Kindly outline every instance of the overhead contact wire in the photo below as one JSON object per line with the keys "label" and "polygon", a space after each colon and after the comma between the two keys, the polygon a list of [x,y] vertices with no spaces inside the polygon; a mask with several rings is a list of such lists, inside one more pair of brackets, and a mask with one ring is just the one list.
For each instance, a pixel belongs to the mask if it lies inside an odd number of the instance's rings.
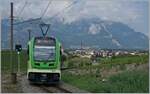
{"label": "overhead contact wire", "polygon": [[28,3],[27,0],[24,5],[20,11],[17,16],[18,18],[21,14],[21,12],[22,14],[25,8]]}
{"label": "overhead contact wire", "polygon": [[49,7],[52,2],[52,0],[50,1],[49,2],[46,8],[40,18],[43,18]]}

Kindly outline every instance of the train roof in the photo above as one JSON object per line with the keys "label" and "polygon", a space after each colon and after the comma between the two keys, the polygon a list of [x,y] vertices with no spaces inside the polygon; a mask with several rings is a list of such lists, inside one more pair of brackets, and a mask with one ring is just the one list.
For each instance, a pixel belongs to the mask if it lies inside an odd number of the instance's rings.
{"label": "train roof", "polygon": [[56,38],[52,36],[48,37],[35,37],[35,39],[42,39],[40,40],[47,39],[51,39],[55,40]]}

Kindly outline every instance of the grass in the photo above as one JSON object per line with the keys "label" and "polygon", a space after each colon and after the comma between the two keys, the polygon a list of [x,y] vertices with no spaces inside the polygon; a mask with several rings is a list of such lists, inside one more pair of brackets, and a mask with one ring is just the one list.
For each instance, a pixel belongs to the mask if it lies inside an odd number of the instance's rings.
{"label": "grass", "polygon": [[[118,93],[122,92],[126,93],[124,92],[149,92],[148,89],[149,85],[148,87],[148,71],[141,71],[137,70],[131,71],[126,71],[120,74],[113,75],[108,78],[107,77],[107,81],[102,81],[103,78],[97,77],[96,76],[92,74],[86,75],[73,75],[67,72],[67,70],[62,73],[62,80],[66,82],[76,86],[82,89],[84,89],[91,92],[118,92]],[[95,68],[101,69],[100,68],[104,67],[120,65],[121,69],[125,68],[124,67],[124,64],[128,64],[133,63],[139,64],[148,63],[148,55],[142,55],[141,57],[137,56],[127,56],[111,58],[102,58],[98,60],[99,64],[98,66],[92,66],[93,70]],[[74,57],[72,58],[68,58],[70,59],[64,62],[67,62],[69,67],[76,67],[76,69],[89,68],[90,64],[92,61],[91,60],[87,58]],[[10,54],[9,51],[2,51],[1,54],[1,69],[2,77],[5,75],[9,75],[7,74],[11,72]],[[21,54],[21,72],[25,73],[26,72],[27,64],[27,55],[26,51],[22,51]],[[10,90],[7,92],[20,92],[15,88],[18,87],[11,84],[3,84],[2,82],[2,90],[6,90],[4,89]],[[17,53],[15,52],[13,52],[13,60],[14,70],[17,71]]]}
{"label": "grass", "polygon": [[68,67],[81,67],[79,68],[84,67],[90,65],[90,64],[92,61],[88,58],[74,57],[76,58],[72,58],[68,60]]}
{"label": "grass", "polygon": [[148,55],[139,55],[141,56],[137,55],[133,56],[129,55],[125,56],[118,56],[110,58],[101,58],[100,57],[99,62],[103,63],[107,64],[105,63],[114,64],[124,64],[137,63],[147,63],[148,61]]}
{"label": "grass", "polygon": [[[10,52],[8,51],[2,51],[1,54],[1,64],[2,68],[1,66],[2,73],[6,73],[11,72],[11,65],[10,56]],[[26,51],[22,51],[20,54],[20,59],[21,63],[20,61],[21,65],[20,63],[21,72],[26,72],[27,66],[27,55]],[[17,63],[18,57],[17,59],[17,54],[14,50],[13,54],[13,58],[12,58],[14,70],[16,73],[17,69]]]}
{"label": "grass", "polygon": [[149,87],[148,82],[149,84],[149,78],[148,71],[139,71],[136,70],[132,71],[126,71],[122,73],[115,75],[112,76],[107,79],[108,80],[104,82],[95,76],[87,75],[81,75],[83,76],[78,75],[74,75],[67,73],[63,73],[62,78],[65,82],[69,83],[78,87],[82,89],[84,89],[91,92],[98,93],[98,92],[105,93],[113,92],[120,93],[122,92],[127,93],[136,93],[134,92],[138,93],[142,92],[144,93],[149,92]]}
{"label": "grass", "polygon": [[[117,65],[120,65],[122,68],[123,70],[123,66],[126,64],[131,64],[136,63],[137,65],[139,64],[148,63],[149,61],[149,55],[142,55],[140,56],[136,55],[134,56],[129,55],[125,56],[118,56],[110,58],[106,57],[103,58],[99,57],[101,58],[97,58],[97,63],[99,63],[98,66],[91,66],[94,68],[111,67],[110,68]],[[69,58],[68,62],[67,60],[68,64],[68,67],[85,68],[87,68],[91,65],[92,61],[92,60],[88,58],[75,57],[73,58]]]}
{"label": "grass", "polygon": [[[126,56],[118,56],[110,58],[97,58],[97,61],[98,65],[91,65],[91,61],[92,62],[89,58],[73,57],[71,58],[67,61],[69,67],[73,67],[77,70],[75,71],[76,73],[78,69],[79,71],[80,72],[75,74],[67,71],[64,71],[62,74],[62,80],[79,88],[82,89],[92,92],[97,93],[101,92],[102,93],[116,92],[117,93],[139,93],[143,92],[144,93],[148,93],[149,91],[149,72],[143,68],[145,70],[136,70],[137,66],[139,66],[142,64],[147,64],[149,60],[149,55],[143,55],[139,56],[137,55],[133,56],[130,55]],[[117,68],[117,72],[118,71],[121,71],[121,73],[116,73],[107,77],[101,77],[101,71],[100,71],[97,73],[93,72],[88,73],[83,73],[84,71],[81,70],[85,70],[89,71],[93,70],[98,69],[100,70],[101,68],[104,69],[109,72],[108,70],[112,69]],[[132,64],[132,65],[136,65],[133,69],[133,71],[132,72],[130,68],[130,71],[125,68],[129,66]],[[103,79],[107,81],[102,81]],[[119,66],[119,70],[117,67]],[[127,65],[129,65],[128,66],[124,66]],[[98,77],[97,76],[98,73]],[[81,73],[82,72],[82,75]],[[107,73],[106,74],[107,76]]]}
{"label": "grass", "polygon": [[147,72],[145,71],[141,71],[137,70],[139,71],[127,71],[123,73],[116,75],[113,76],[109,78],[111,86],[112,86],[111,89],[112,87],[111,91],[114,92],[136,92],[140,93],[145,92],[149,92],[149,74],[147,70]]}
{"label": "grass", "polygon": [[[8,51],[1,51],[1,73],[2,85],[1,83],[2,87],[2,92],[5,93],[17,93],[22,92],[20,88],[20,86],[17,82],[17,84],[13,84],[9,81],[11,81],[11,76],[10,78],[11,74],[10,76],[11,70],[11,66],[10,55],[10,51],[6,50]],[[21,73],[26,73],[27,69],[27,55],[26,51],[22,51],[20,54],[20,62],[21,60],[20,65],[20,69]],[[17,59],[18,61],[17,54],[15,51],[12,52],[13,56],[12,60],[13,62],[13,71],[16,72],[17,72],[17,67],[18,69],[17,63],[18,65]]]}

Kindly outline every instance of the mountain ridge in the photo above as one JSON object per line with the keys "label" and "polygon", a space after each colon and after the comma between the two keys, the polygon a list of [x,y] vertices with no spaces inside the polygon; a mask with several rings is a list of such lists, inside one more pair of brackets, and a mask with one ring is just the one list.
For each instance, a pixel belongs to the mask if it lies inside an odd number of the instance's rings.
{"label": "mountain ridge", "polygon": [[[51,19],[46,19],[46,21],[51,22],[51,25],[50,32],[48,32],[48,35],[51,35],[57,37],[62,43],[65,48],[70,48],[75,47],[79,48],[82,40],[83,46],[94,48],[98,48],[117,49],[148,49],[148,37],[145,35],[139,32],[137,32],[133,29],[129,27],[129,26],[125,24],[120,22],[106,21],[96,18],[91,18],[89,19],[83,19],[69,23],[64,23],[64,22],[57,19],[49,20]],[[14,34],[15,41],[16,43],[19,38],[22,44],[25,48],[28,40],[28,35],[27,28],[31,28],[32,32],[32,35],[36,36],[40,36],[42,34],[38,25],[35,23],[30,24],[26,23],[26,24],[19,25],[14,28],[15,33]],[[6,39],[4,40],[2,40],[2,48],[7,48],[8,46],[8,35],[9,35],[7,31],[9,31],[8,24],[10,22],[6,21],[3,21],[2,19],[2,39]]]}

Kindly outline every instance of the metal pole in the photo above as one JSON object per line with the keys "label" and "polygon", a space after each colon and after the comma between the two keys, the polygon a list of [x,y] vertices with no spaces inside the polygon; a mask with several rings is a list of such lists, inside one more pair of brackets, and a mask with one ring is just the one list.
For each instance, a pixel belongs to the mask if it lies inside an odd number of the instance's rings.
{"label": "metal pole", "polygon": [[18,74],[20,74],[20,52],[17,52],[18,56]]}
{"label": "metal pole", "polygon": [[81,56],[82,54],[83,48],[83,44],[81,39]]}
{"label": "metal pole", "polygon": [[31,31],[32,30],[28,29],[29,37],[29,42],[31,38]]}
{"label": "metal pole", "polygon": [[11,19],[10,23],[11,21],[10,34],[10,51],[11,49],[10,53],[11,67],[11,79],[12,83],[16,83],[16,73],[14,73],[13,64],[14,66],[13,61],[13,57],[12,59],[13,53],[13,2],[11,2],[11,17],[10,15]]}

